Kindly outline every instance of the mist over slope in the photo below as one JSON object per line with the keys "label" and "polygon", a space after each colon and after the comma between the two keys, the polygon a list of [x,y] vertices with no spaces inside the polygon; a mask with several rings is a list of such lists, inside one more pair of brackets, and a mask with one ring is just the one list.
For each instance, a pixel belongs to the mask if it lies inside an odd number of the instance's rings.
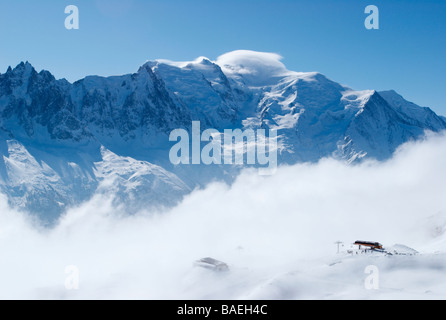
{"label": "mist over slope", "polygon": [[[214,183],[202,190],[192,191],[178,206],[166,211],[143,210],[132,216],[112,201],[115,194],[97,193],[91,200],[68,212],[53,229],[43,229],[31,218],[8,207],[4,197],[1,202],[0,227],[0,298],[115,299],[334,299],[444,299],[446,295],[444,272],[446,268],[446,206],[443,200],[446,189],[446,136],[432,135],[422,141],[404,144],[391,159],[381,162],[370,160],[354,166],[329,158],[317,162],[280,167],[275,175],[262,177],[252,170],[243,171],[233,184]],[[360,239],[378,241],[389,247],[399,243],[415,249],[421,254],[414,256],[361,256],[337,255],[335,241],[342,240],[346,245]],[[221,274],[192,266],[195,260],[210,256],[230,264],[230,272]],[[364,287],[365,267],[375,265],[380,270],[380,290],[368,290]],[[79,271],[79,290],[69,290],[65,288],[67,266],[76,266]]]}
{"label": "mist over slope", "polygon": [[313,163],[330,156],[353,164],[367,159],[388,160],[398,147],[407,142],[423,138],[426,132],[439,132],[446,129],[446,121],[428,108],[422,108],[405,100],[395,92],[357,91],[339,84],[316,72],[296,72],[288,70],[277,54],[240,50],[224,54],[214,62],[202,56],[194,61],[176,62],[164,60],[147,61],[136,73],[111,77],[89,76],[74,83],[55,79],[49,71],[37,72],[30,63],[21,63],[0,76],[0,191],[7,195],[9,204],[19,210],[31,212],[51,225],[68,209],[90,199],[105,181],[115,181],[107,184],[120,190],[116,203],[126,206],[129,214],[148,206],[158,208],[175,205],[192,190],[214,181],[232,182],[242,168],[234,166],[174,165],[169,161],[169,151],[173,144],[169,140],[169,133],[176,129],[185,129],[191,133],[192,121],[200,121],[201,130],[213,128],[221,132],[225,129],[256,129],[277,130],[279,138],[278,164]]}

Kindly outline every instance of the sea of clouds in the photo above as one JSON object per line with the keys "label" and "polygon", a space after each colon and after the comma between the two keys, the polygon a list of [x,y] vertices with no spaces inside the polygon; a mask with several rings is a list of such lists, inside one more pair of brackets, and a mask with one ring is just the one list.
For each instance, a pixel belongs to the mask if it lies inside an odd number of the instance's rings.
{"label": "sea of clouds", "polygon": [[[165,212],[144,212],[131,216],[112,205],[113,195],[99,194],[86,203],[67,212],[53,229],[42,228],[33,218],[10,209],[4,196],[0,200],[0,299],[244,299],[357,298],[360,292],[366,297],[408,298],[434,292],[436,297],[445,298],[446,279],[439,282],[438,276],[446,270],[443,254],[446,250],[446,136],[429,134],[424,140],[405,144],[386,162],[368,161],[354,166],[331,159],[323,159],[318,163],[279,167],[275,176],[259,176],[256,170],[244,170],[233,185],[214,183],[187,196],[181,204]],[[379,296],[363,292],[364,266],[375,262],[350,259],[340,264],[334,242],[339,240],[348,245],[356,240],[378,241],[388,246],[398,243],[412,247],[422,254],[414,260],[375,260],[382,269],[380,276],[393,275]],[[210,256],[227,263],[231,270],[225,274],[194,267],[195,260]],[[72,270],[77,270],[78,288],[74,289],[66,284],[73,275]]]}

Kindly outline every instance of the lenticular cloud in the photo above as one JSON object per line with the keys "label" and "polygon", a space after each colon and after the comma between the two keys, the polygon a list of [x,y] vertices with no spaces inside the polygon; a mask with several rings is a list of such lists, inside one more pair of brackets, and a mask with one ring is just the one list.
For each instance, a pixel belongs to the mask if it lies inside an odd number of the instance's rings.
{"label": "lenticular cloud", "polygon": [[216,64],[219,65],[226,74],[235,74],[242,75],[250,83],[256,85],[265,85],[266,82],[273,81],[275,77],[282,77],[296,73],[288,70],[287,70],[286,66],[281,62],[282,58],[279,54],[275,53],[258,52],[247,50],[237,50],[224,54],[217,58]]}
{"label": "lenticular cloud", "polygon": [[[90,201],[68,211],[53,229],[43,229],[29,216],[9,209],[3,197],[0,202],[0,284],[0,298],[51,299],[134,299],[237,299],[250,298],[254,299],[345,298],[423,298],[428,290],[433,298],[446,298],[445,281],[439,275],[446,267],[443,254],[446,248],[446,205],[443,200],[446,189],[446,136],[437,135],[401,147],[388,162],[367,162],[352,166],[330,159],[324,159],[317,163],[280,167],[274,176],[259,176],[255,170],[245,170],[232,185],[217,182],[191,194],[178,206],[166,212],[141,212],[131,217],[113,205],[113,195],[96,195]],[[341,241],[346,245],[360,239],[379,241],[386,246],[401,244],[415,249],[421,254],[415,257],[346,257],[336,254],[336,241]],[[364,269],[369,264],[377,265],[381,272],[381,290],[369,292],[363,287]],[[195,267],[193,262],[204,257],[212,257],[228,264],[231,271],[221,274]],[[79,287],[74,291],[66,288],[68,266],[75,266],[78,271]]]}

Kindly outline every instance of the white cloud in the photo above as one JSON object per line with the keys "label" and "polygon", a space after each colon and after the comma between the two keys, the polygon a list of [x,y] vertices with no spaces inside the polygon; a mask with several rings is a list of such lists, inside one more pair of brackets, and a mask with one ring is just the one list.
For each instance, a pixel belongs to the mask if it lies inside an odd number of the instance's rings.
{"label": "white cloud", "polygon": [[[438,250],[445,252],[446,244],[443,227],[446,204],[443,199],[446,189],[446,136],[432,136],[424,141],[404,145],[389,162],[381,163],[369,162],[355,166],[348,166],[328,158],[317,164],[304,164],[279,168],[276,175],[263,177],[250,170],[243,172],[232,186],[216,183],[192,193],[177,207],[166,213],[142,213],[128,218],[120,208],[112,208],[111,200],[100,195],[64,216],[53,230],[41,230],[28,217],[7,208],[5,199],[0,200],[0,298],[146,298],[150,299],[215,298],[292,298],[325,297],[328,291],[344,295],[334,297],[356,298],[358,293],[365,294],[354,280],[347,278],[352,274],[361,279],[363,261],[351,259],[329,270],[327,266],[336,250],[334,241],[374,240],[389,245],[401,242],[427,254]],[[410,288],[411,292],[425,292],[428,288],[446,294],[438,285],[438,279],[424,277],[446,267],[446,263],[436,261],[434,271],[428,263],[416,262],[412,281],[400,274],[395,275],[395,265],[381,260],[376,262],[387,272],[396,276],[386,281],[394,287]],[[225,261],[231,266],[231,272],[223,276],[192,267],[194,260],[209,256]],[[80,272],[80,290],[68,292],[64,287],[66,266],[76,265]],[[396,294],[383,290],[380,297],[391,298]],[[333,271],[339,275],[337,282],[332,282]],[[405,268],[405,272],[411,274],[411,269]]]}
{"label": "white cloud", "polygon": [[289,71],[281,61],[283,59],[280,55],[275,53],[259,52],[247,50],[236,50],[222,55],[217,58],[216,64],[218,64],[226,74],[232,76],[243,75],[243,79],[249,82],[250,85],[265,85],[269,82],[274,81],[274,77],[283,77],[298,73]]}

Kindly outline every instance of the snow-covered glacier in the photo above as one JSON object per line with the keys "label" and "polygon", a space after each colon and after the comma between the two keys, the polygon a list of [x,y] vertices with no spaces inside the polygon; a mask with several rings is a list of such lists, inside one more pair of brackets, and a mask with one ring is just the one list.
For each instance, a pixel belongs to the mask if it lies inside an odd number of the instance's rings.
{"label": "snow-covered glacier", "polygon": [[423,137],[426,131],[439,132],[446,129],[446,119],[431,110],[407,101],[394,91],[378,92],[374,90],[357,91],[335,82],[317,72],[296,72],[288,70],[277,54],[246,51],[235,51],[223,55],[215,61],[202,57],[192,61],[177,62],[165,60],[147,61],[136,73],[110,77],[90,76],[73,83],[55,77],[48,71],[37,72],[29,62],[21,63],[0,76],[0,191],[6,194],[12,206],[35,214],[48,223],[56,220],[66,209],[87,200],[96,192],[112,192],[117,195],[116,201],[127,206],[130,212],[149,207],[171,206],[195,188],[216,180],[232,181],[240,168],[231,166],[180,165],[174,166],[169,160],[169,151],[173,144],[169,140],[169,133],[175,129],[191,130],[192,121],[200,121],[202,129],[277,129],[280,143],[279,165],[318,161],[325,157],[333,157],[352,163],[366,159],[387,160],[403,143]]}

